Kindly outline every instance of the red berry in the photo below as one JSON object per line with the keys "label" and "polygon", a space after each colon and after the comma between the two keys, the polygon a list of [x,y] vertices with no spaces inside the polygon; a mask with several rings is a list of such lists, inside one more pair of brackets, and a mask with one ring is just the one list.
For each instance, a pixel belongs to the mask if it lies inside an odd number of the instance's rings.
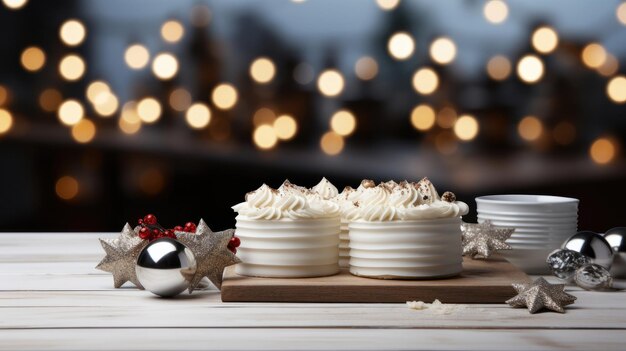
{"label": "red berry", "polygon": [[149,225],[153,225],[157,223],[157,219],[155,215],[151,214],[147,214],[149,215],[144,216],[143,221],[144,222]]}
{"label": "red berry", "polygon": [[241,245],[241,241],[238,237],[234,236],[230,239],[229,245],[232,244],[235,248],[240,246]]}
{"label": "red berry", "polygon": [[139,225],[143,225],[143,219],[139,218],[141,219],[138,219],[138,223]]}
{"label": "red berry", "polygon": [[189,232],[195,232],[197,228],[195,223],[191,222],[188,222],[185,224],[184,231]]}
{"label": "red berry", "polygon": [[157,237],[157,236],[162,233],[157,229],[153,229],[152,228],[151,233],[153,237]]}
{"label": "red berry", "polygon": [[176,226],[172,229],[175,231],[184,231],[184,228],[181,226]]}
{"label": "red berry", "polygon": [[149,229],[145,227],[142,227],[139,231],[138,235],[141,239],[145,240],[150,238],[151,234]]}

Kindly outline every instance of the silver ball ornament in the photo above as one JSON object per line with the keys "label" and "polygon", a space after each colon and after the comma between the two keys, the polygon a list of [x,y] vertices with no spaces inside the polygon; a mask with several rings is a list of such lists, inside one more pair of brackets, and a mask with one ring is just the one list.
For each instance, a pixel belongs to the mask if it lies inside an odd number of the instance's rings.
{"label": "silver ball ornament", "polygon": [[614,279],[626,279],[626,227],[618,227],[608,230],[604,235],[604,237],[609,244],[613,251],[613,259],[610,271]]}
{"label": "silver ball ornament", "polygon": [[608,270],[603,266],[596,264],[589,264],[581,267],[576,271],[574,279],[577,285],[582,288],[588,290],[608,290],[612,288],[613,280]]}
{"label": "silver ball ornament", "polygon": [[562,249],[566,249],[578,252],[589,258],[591,262],[602,266],[608,270],[611,266],[613,255],[613,251],[607,240],[602,235],[588,231],[582,231],[575,234],[565,241],[562,246]]}
{"label": "silver ball ornament", "polygon": [[577,269],[584,265],[591,263],[589,258],[578,252],[566,249],[558,249],[555,250],[547,256],[546,262],[554,275],[559,278],[568,282],[572,282],[574,280],[574,276]]}
{"label": "silver ball ornament", "polygon": [[163,297],[174,297],[188,288],[189,282],[183,273],[188,273],[192,274],[196,268],[195,258],[190,250],[184,245],[175,239],[169,238],[160,238],[149,243],[142,251],[138,257],[135,269],[138,280],[146,290]]}

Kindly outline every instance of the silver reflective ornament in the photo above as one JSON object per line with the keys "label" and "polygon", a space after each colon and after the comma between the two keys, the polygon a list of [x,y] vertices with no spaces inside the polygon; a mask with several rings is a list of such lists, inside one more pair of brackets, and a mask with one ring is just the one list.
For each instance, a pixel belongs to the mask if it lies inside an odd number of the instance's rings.
{"label": "silver reflective ornament", "polygon": [[577,269],[584,265],[591,263],[589,258],[578,252],[567,249],[557,249],[547,256],[546,262],[555,276],[561,279],[569,282],[573,282],[574,275]]}
{"label": "silver reflective ornament", "polygon": [[136,274],[139,281],[145,289],[157,295],[164,297],[171,297],[177,295],[189,287],[189,277],[195,272],[196,266],[195,259],[191,251],[184,245],[175,239],[167,238],[162,238],[153,241],[147,245],[139,255],[137,260],[136,269]]}
{"label": "silver reflective ornament", "polygon": [[591,262],[602,266],[609,269],[611,265],[613,256],[613,252],[609,244],[602,235],[588,231],[582,231],[575,234],[565,241],[562,246],[562,249],[566,249],[578,252],[589,258]]}
{"label": "silver reflective ornament", "polygon": [[612,248],[613,252],[613,259],[610,272],[614,279],[626,279],[626,227],[618,227],[608,230],[604,235],[604,237]]}
{"label": "silver reflective ornament", "polygon": [[589,264],[579,268],[576,272],[574,278],[577,285],[582,288],[588,290],[606,290],[612,288],[612,279],[610,274],[608,270],[604,267],[600,265],[596,264]]}

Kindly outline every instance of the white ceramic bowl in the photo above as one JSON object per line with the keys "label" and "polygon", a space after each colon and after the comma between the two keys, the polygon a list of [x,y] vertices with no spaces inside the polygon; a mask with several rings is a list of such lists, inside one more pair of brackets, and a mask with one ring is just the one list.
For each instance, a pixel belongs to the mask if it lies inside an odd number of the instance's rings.
{"label": "white ceramic bowl", "polygon": [[476,198],[479,211],[487,211],[521,213],[529,212],[534,213],[554,213],[561,214],[575,212],[577,211],[579,200],[574,198],[563,197],[542,195],[490,195]]}

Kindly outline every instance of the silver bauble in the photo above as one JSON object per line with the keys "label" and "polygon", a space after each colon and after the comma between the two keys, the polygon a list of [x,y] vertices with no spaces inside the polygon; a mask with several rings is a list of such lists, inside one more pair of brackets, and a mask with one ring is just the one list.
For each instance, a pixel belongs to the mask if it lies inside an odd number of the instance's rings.
{"label": "silver bauble", "polygon": [[602,266],[609,270],[611,265],[613,256],[613,252],[609,244],[602,235],[588,231],[582,231],[575,234],[565,241],[562,246],[562,249],[566,249],[578,252],[589,258],[591,262]]}
{"label": "silver bauble", "polygon": [[618,227],[608,230],[604,235],[604,237],[612,248],[613,252],[613,259],[610,271],[614,279],[626,279],[626,227]]}
{"label": "silver bauble", "polygon": [[546,262],[554,275],[559,278],[568,282],[572,282],[577,269],[584,265],[591,263],[589,258],[578,252],[566,249],[557,249],[548,255]]}
{"label": "silver bauble", "polygon": [[184,245],[175,239],[169,238],[160,238],[149,243],[138,256],[136,267],[136,274],[139,281],[145,289],[157,295],[164,297],[170,297],[175,296],[188,288],[189,282],[185,276],[189,277],[195,271],[196,267],[195,259],[191,251]]}
{"label": "silver bauble", "polygon": [[597,264],[589,264],[581,267],[576,271],[574,279],[577,285],[582,288],[588,290],[607,290],[611,289],[613,282],[609,271],[604,267]]}

